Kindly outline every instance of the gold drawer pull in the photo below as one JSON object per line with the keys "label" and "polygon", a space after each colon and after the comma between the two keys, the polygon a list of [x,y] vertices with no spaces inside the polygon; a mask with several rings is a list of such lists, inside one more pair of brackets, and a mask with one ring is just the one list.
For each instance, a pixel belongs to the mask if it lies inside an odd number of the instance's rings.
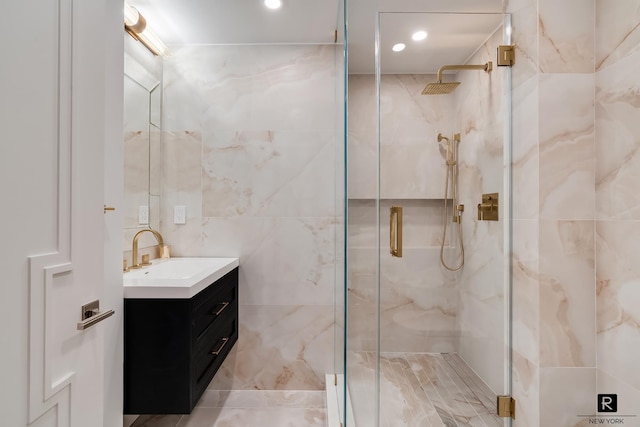
{"label": "gold drawer pull", "polygon": [[212,312],[213,315],[218,316],[227,308],[230,303],[228,302],[224,302],[220,304],[222,304],[222,307],[217,310],[218,311]]}
{"label": "gold drawer pull", "polygon": [[229,338],[221,338],[222,342],[218,349],[214,351],[211,351],[210,354],[215,356],[219,355],[228,342],[229,340]]}

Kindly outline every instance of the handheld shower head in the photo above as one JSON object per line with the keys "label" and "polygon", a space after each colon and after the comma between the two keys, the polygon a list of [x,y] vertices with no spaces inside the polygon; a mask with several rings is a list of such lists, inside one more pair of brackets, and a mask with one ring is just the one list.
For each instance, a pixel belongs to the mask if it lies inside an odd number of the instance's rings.
{"label": "handheld shower head", "polygon": [[[437,141],[439,142],[446,141],[445,157],[446,163],[447,165],[454,164],[450,162],[452,162],[451,147],[450,139],[440,133],[438,133],[437,137]],[[442,146],[440,146],[441,154],[442,152]]]}

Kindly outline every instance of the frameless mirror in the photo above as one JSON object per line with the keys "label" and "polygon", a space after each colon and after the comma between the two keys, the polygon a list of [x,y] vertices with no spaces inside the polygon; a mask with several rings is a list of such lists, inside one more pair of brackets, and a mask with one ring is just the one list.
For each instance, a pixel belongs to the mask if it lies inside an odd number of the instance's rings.
{"label": "frameless mirror", "polygon": [[[161,87],[159,78],[129,55],[125,55],[124,96],[124,189],[125,196],[124,219],[124,250],[130,249],[133,236],[140,229],[149,227],[159,229],[160,218],[161,134],[160,122],[161,116]],[[144,235],[141,247],[154,245],[153,237]]]}

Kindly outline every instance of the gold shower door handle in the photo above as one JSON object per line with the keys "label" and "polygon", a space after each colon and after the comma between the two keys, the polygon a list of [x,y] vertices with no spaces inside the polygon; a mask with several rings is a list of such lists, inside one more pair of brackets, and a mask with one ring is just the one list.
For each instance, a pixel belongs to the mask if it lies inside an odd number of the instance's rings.
{"label": "gold shower door handle", "polygon": [[403,208],[399,206],[392,206],[390,209],[390,252],[392,256],[397,257],[402,257],[402,235],[403,217]]}

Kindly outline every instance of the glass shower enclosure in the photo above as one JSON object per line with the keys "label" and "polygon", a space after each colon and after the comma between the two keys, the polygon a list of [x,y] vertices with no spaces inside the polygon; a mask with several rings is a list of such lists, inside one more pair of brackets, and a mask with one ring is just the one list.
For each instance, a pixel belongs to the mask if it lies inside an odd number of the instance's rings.
{"label": "glass shower enclosure", "polygon": [[345,368],[346,392],[344,421],[347,426],[405,426],[510,425],[510,419],[496,415],[496,396],[510,394],[510,249],[511,79],[509,66],[498,66],[497,47],[511,45],[509,15],[485,13],[384,13],[377,13],[375,73],[348,75],[346,306]]}

